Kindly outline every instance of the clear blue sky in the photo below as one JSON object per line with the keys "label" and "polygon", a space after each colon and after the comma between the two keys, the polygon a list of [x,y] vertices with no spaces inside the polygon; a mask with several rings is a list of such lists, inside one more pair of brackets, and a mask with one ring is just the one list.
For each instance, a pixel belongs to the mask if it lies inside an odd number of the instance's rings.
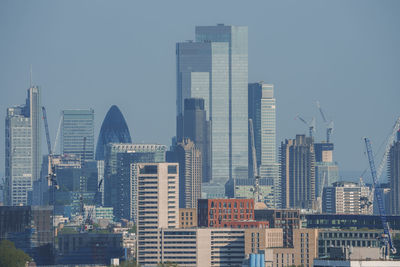
{"label": "clear blue sky", "polygon": [[335,159],[343,170],[363,170],[367,165],[362,136],[370,136],[374,146],[378,147],[389,133],[396,117],[400,115],[400,1],[182,1],[39,1],[2,1],[0,3],[0,117],[2,121],[0,129],[1,173],[4,173],[4,120],[6,107],[23,103],[29,83],[29,65],[33,64],[33,81],[42,88],[42,102],[47,108],[52,139],[54,139],[61,109],[74,108],[94,108],[96,116],[96,136],[106,112],[112,104],[118,105],[127,120],[134,142],[154,142],[170,145],[170,139],[175,133],[175,105],[176,89],[175,42],[193,39],[195,25],[212,25],[219,23],[249,26],[249,82],[262,80],[275,84],[277,103],[277,143],[298,133],[307,133],[307,128],[294,117],[300,112],[307,120],[316,115],[318,124],[317,138],[323,139],[325,132],[314,101],[319,100],[328,117],[335,121],[335,130],[332,138],[335,143]]}

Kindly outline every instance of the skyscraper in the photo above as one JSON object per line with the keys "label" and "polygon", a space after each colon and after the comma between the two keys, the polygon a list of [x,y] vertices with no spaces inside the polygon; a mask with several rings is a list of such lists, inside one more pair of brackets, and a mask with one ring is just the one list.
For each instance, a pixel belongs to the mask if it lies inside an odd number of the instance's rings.
{"label": "skyscraper", "polygon": [[61,148],[62,154],[74,154],[79,155],[82,159],[84,155],[87,161],[88,160],[94,159],[94,110],[92,109],[86,110],[79,109],[75,110],[62,110],[62,129]]}
{"label": "skyscraper", "polygon": [[[262,82],[250,83],[248,86],[248,118],[253,120],[254,137],[257,161],[257,166],[259,169],[261,179],[262,178],[272,179],[274,186],[274,203],[267,203],[271,207],[280,207],[280,192],[281,192],[279,180],[279,165],[276,160],[276,101],[274,97],[274,85]],[[249,166],[252,166],[253,162],[251,154],[251,149],[250,134],[249,137]],[[254,177],[253,169],[249,167],[249,177]]]}
{"label": "skyscraper", "polygon": [[281,179],[282,197],[282,206],[285,208],[313,208],[315,204],[315,159],[314,146],[312,137],[307,137],[304,135],[296,135],[296,139],[290,139],[281,143],[280,156]]}
{"label": "skyscraper", "polygon": [[184,111],[183,116],[178,117],[177,126],[177,141],[182,142],[185,138],[189,138],[197,146],[201,153],[202,163],[202,182],[210,182],[212,173],[211,170],[211,149],[210,122],[207,120],[205,108],[205,103],[204,99],[198,98],[187,98],[184,102]]}
{"label": "skyscraper", "polygon": [[95,160],[104,160],[104,156],[106,145],[110,143],[133,143],[130,134],[129,129],[123,116],[119,108],[114,104],[109,110],[106,115],[104,119],[102,124],[97,142],[96,151],[96,155]]}
{"label": "skyscraper", "polygon": [[32,87],[28,89],[28,94],[25,105],[7,108],[6,123],[5,169],[6,174],[5,181],[6,185],[5,196],[5,201],[7,205],[27,205],[28,191],[32,190],[33,182],[40,178],[40,165],[41,158],[40,141],[41,137],[40,132],[41,119],[40,92],[38,87]]}
{"label": "skyscraper", "polygon": [[393,144],[390,149],[388,160],[388,176],[391,190],[390,191],[389,200],[389,204],[390,214],[395,215],[400,215],[400,129],[397,133],[397,140]]}
{"label": "skyscraper", "polygon": [[201,198],[202,159],[202,155],[200,149],[189,138],[185,138],[174,147],[174,152],[167,155],[173,154],[173,160],[169,155],[167,158],[168,161],[173,162],[179,162],[179,197],[180,195],[179,206],[181,208],[197,208],[197,200]]}
{"label": "skyscraper", "polygon": [[248,64],[247,27],[241,26],[228,26],[220,24],[216,26],[202,26],[196,27],[196,42],[177,43],[176,51],[177,55],[177,118],[183,114],[184,99],[194,97],[204,98],[205,102],[205,109],[212,123],[211,134],[212,182],[224,185],[228,179],[247,173],[248,154],[247,99]]}

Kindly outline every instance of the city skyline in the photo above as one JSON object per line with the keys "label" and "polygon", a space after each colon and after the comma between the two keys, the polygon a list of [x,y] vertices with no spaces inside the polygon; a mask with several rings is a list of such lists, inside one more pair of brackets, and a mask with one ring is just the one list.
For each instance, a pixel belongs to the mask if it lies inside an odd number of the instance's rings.
{"label": "city skyline", "polygon": [[[5,108],[20,102],[29,86],[29,65],[33,64],[33,83],[41,86],[42,104],[47,107],[52,140],[54,140],[61,110],[76,108],[93,108],[95,112],[95,138],[99,131],[101,120],[111,105],[116,104],[123,111],[129,128],[135,135],[132,139],[134,143],[151,142],[169,145],[170,139],[175,133],[175,74],[174,43],[193,37],[193,28],[198,25],[214,25],[221,22],[226,24],[249,26],[249,82],[264,81],[275,85],[277,104],[277,143],[296,134],[307,133],[308,129],[299,121],[294,119],[298,113],[309,119],[315,115],[318,122],[317,141],[324,140],[325,131],[314,101],[319,100],[328,117],[336,122],[332,140],[335,144],[334,160],[339,162],[340,170],[362,171],[368,165],[361,137],[366,135],[371,137],[375,150],[385,140],[397,116],[396,99],[400,94],[398,87],[399,79],[396,74],[400,55],[394,48],[400,41],[393,26],[399,20],[391,12],[399,7],[399,3],[389,2],[385,5],[368,2],[351,3],[341,14],[342,23],[332,16],[342,7],[334,3],[320,4],[310,1],[295,4],[303,14],[291,19],[283,10],[285,4],[268,3],[264,5],[272,11],[265,18],[266,22],[260,23],[249,17],[234,19],[236,14],[223,16],[212,11],[206,20],[196,17],[185,25],[172,23],[166,26],[171,34],[167,36],[158,30],[158,23],[165,17],[161,16],[152,23],[151,19],[138,17],[148,23],[149,30],[159,34],[158,43],[145,46],[153,37],[136,28],[130,29],[135,21],[129,17],[132,6],[123,11],[119,21],[111,23],[108,29],[101,18],[81,12],[90,5],[76,4],[77,22],[81,24],[95,36],[90,41],[75,24],[68,25],[65,15],[74,6],[32,5],[36,20],[29,20],[31,13],[22,10],[18,4],[2,3],[0,10],[2,21],[0,31],[7,41],[0,45],[0,54],[5,60],[0,63],[0,85],[3,97],[0,103],[0,116],[5,118]],[[22,47],[15,45],[26,33],[28,38],[38,34],[44,46],[33,45],[23,52],[27,45]],[[116,41],[105,40],[104,44],[92,43],[99,40],[103,27]],[[42,18],[48,20],[49,16],[55,20],[55,26],[45,25],[46,35],[41,35]],[[105,54],[103,59],[96,59],[97,54],[120,48],[122,52]],[[150,103],[160,106],[152,112],[142,113]],[[107,10],[107,4],[100,4],[94,9],[102,14]],[[149,59],[147,64],[136,50],[148,52]],[[18,23],[12,19],[12,15],[27,16]],[[2,143],[0,160],[4,163],[4,143]],[[119,11],[111,10],[110,17],[115,18]],[[369,24],[370,15],[380,21]],[[307,37],[295,42],[301,33]],[[52,41],[51,49],[46,45],[45,41]],[[138,34],[137,38],[131,39],[127,35]],[[317,18],[322,26],[312,24]],[[80,74],[85,69],[89,72],[84,77]],[[4,141],[4,131],[0,131],[0,138]],[[155,74],[161,80],[150,80]],[[4,165],[1,166],[0,174],[4,175]],[[164,69],[154,66],[158,61]],[[248,5],[245,12],[256,6]],[[14,26],[19,29],[11,35]],[[357,10],[361,4],[364,12]],[[61,37],[59,33],[65,33],[67,37]],[[115,28],[121,31],[110,33]],[[53,11],[52,15],[47,15],[47,11]],[[370,36],[378,36],[370,41]],[[278,22],[268,24],[274,19]],[[80,42],[70,41],[78,38]],[[61,42],[68,41],[64,46]],[[118,73],[111,69],[116,68]]]}

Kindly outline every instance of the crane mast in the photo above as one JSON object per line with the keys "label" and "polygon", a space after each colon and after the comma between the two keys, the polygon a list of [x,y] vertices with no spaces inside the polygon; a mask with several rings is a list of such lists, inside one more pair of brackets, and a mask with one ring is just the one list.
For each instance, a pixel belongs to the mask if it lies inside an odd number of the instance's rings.
{"label": "crane mast", "polygon": [[254,200],[257,202],[261,202],[260,196],[260,192],[259,179],[260,178],[257,166],[257,162],[255,145],[254,134],[253,123],[252,119],[249,119],[249,125],[251,141],[252,156],[253,166],[254,189],[253,194]]}
{"label": "crane mast", "polygon": [[386,246],[389,245],[389,247],[394,255],[397,251],[392,242],[392,239],[390,231],[389,224],[387,221],[385,210],[384,203],[383,195],[381,190],[377,190],[378,186],[378,179],[374,161],[371,144],[369,139],[366,136],[364,139],[367,151],[368,158],[372,177],[374,186],[375,196],[376,197],[379,210],[380,217],[384,232],[384,241]]}
{"label": "crane mast", "polygon": [[313,137],[313,133],[315,132],[315,117],[313,117],[311,121],[309,123],[299,115],[297,115],[296,118],[297,118],[301,121],[308,126],[309,132],[309,136],[312,137]]}
{"label": "crane mast", "polygon": [[325,124],[327,125],[326,134],[326,140],[328,144],[330,142],[330,138],[333,131],[333,127],[334,127],[333,121],[328,122],[324,113],[320,105],[319,101],[316,102],[317,106],[317,107]]}

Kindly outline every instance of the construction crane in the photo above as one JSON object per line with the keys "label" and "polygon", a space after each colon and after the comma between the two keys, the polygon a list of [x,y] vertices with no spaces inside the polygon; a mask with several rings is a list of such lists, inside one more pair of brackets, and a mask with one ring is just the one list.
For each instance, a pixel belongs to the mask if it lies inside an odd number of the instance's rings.
{"label": "construction crane", "polygon": [[[389,224],[387,221],[384,204],[384,200],[383,198],[382,191],[376,189],[379,187],[377,174],[374,161],[371,144],[369,139],[366,136],[364,139],[367,151],[368,158],[372,177],[373,179],[373,184],[379,210],[380,217],[384,232],[384,242],[386,247],[390,246],[389,247],[394,255],[397,251],[392,242],[392,238],[391,236]],[[386,253],[388,253],[388,251],[386,248]]]}
{"label": "construction crane", "polygon": [[42,106],[42,110],[45,129],[48,151],[48,158],[49,164],[47,180],[48,179],[50,183],[50,188],[51,192],[49,201],[49,205],[54,205],[55,203],[55,192],[59,187],[56,178],[55,167],[53,163],[53,150],[52,152],[50,137],[46,110],[44,106]]}
{"label": "construction crane", "polygon": [[255,145],[254,134],[253,123],[252,119],[249,119],[249,125],[251,141],[252,154],[253,170],[254,185],[253,192],[253,196],[256,203],[261,202],[260,191],[260,184],[259,178],[260,180],[259,172],[257,166],[257,162]]}
{"label": "construction crane", "polygon": [[313,117],[311,121],[309,123],[298,114],[296,117],[297,118],[301,121],[308,126],[309,130],[309,136],[312,137],[313,137],[313,133],[315,133],[315,128],[316,130],[315,123],[315,117]]}
{"label": "construction crane", "polygon": [[319,101],[316,102],[316,103],[320,113],[323,120],[326,125],[327,129],[326,130],[326,140],[328,144],[330,142],[330,138],[334,128],[334,124],[332,120],[329,122],[328,122],[324,113],[320,105]]}

